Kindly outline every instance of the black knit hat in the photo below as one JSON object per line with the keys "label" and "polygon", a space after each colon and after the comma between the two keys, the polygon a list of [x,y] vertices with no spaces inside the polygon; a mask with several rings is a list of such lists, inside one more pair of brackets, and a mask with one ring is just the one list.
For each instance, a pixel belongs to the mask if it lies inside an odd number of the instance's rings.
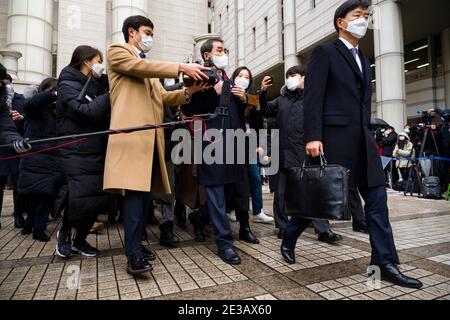
{"label": "black knit hat", "polygon": [[347,0],[336,10],[334,18],[334,25],[337,32],[339,32],[339,28],[337,24],[337,20],[340,18],[345,18],[348,13],[357,8],[360,6],[362,6],[367,9],[371,4],[370,5],[370,0]]}
{"label": "black knit hat", "polygon": [[0,62],[0,80],[3,80],[7,78],[8,77],[7,70]]}

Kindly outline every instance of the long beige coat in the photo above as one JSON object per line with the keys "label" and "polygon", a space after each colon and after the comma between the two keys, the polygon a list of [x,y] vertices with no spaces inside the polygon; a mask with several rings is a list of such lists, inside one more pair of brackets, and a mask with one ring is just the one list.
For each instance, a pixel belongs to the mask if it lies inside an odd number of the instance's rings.
{"label": "long beige coat", "polygon": [[[111,129],[117,129],[133,127],[148,124],[157,124],[163,122],[164,106],[173,107],[187,103],[183,90],[171,92],[165,91],[158,78],[178,78],[179,64],[162,62],[154,62],[141,59],[133,47],[127,44],[114,44],[109,47],[107,55],[112,107]],[[159,129],[133,133],[110,136],[106,158],[104,180],[104,191],[125,193],[126,190],[167,194],[171,193],[169,181],[164,158],[165,153],[164,130]],[[156,177],[152,177],[155,147],[158,152],[160,168],[155,168]]]}

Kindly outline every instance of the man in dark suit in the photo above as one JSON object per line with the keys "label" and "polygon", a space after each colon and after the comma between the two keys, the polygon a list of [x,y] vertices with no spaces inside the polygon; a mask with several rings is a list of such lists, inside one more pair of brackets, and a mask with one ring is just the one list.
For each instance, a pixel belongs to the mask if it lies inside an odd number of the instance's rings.
{"label": "man in dark suit", "polygon": [[[403,275],[398,268],[399,260],[388,215],[387,196],[384,173],[374,139],[369,128],[371,112],[371,78],[370,63],[359,50],[358,43],[367,33],[369,14],[368,10],[369,4],[366,0],[348,0],[338,8],[335,15],[334,24],[340,38],[332,43],[320,45],[313,52],[306,77],[304,106],[305,114],[305,138],[307,142],[307,154],[317,158],[320,153],[324,153],[329,163],[342,165],[350,170],[350,185],[358,188],[366,204],[365,210],[372,251],[372,259],[371,264],[380,268],[382,279],[404,287],[419,288],[423,286],[421,282]],[[306,227],[302,220],[294,221],[285,230],[285,237],[282,247],[282,253],[285,259],[294,258],[295,243]]]}

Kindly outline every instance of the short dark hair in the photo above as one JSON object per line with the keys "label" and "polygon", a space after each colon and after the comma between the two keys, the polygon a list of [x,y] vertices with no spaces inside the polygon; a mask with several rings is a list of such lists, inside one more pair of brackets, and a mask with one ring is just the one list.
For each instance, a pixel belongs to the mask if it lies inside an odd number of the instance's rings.
{"label": "short dark hair", "polygon": [[361,6],[365,8],[366,9],[368,9],[371,4],[370,5],[370,0],[347,0],[347,1],[337,8],[334,18],[334,25],[337,32],[339,33],[339,28],[337,24],[337,20],[346,17],[348,13]]}
{"label": "short dark hair", "polygon": [[240,72],[244,70],[248,71],[249,75],[249,90],[252,87],[253,83],[253,77],[252,73],[249,68],[248,68],[244,66],[242,67],[240,67],[235,70],[232,75],[231,78],[232,81],[235,81],[236,77],[240,74]]}
{"label": "short dark hair", "polygon": [[302,76],[302,77],[306,75],[306,66],[295,66],[290,68],[289,68],[286,73],[286,78],[288,78],[291,76],[298,74]]}
{"label": "short dark hair", "polygon": [[10,74],[7,74],[5,79],[4,80],[10,81],[12,84],[13,80]]}
{"label": "short dark hair", "polygon": [[73,53],[71,61],[69,65],[74,68],[80,70],[82,65],[85,60],[91,60],[95,58],[98,54],[103,62],[103,56],[101,52],[97,49],[90,46],[83,45],[76,48]]}
{"label": "short dark hair", "polygon": [[39,86],[38,91],[39,92],[45,92],[48,90],[54,91],[57,88],[58,82],[56,78],[46,78],[48,79],[44,79]]}
{"label": "short dark hair", "polygon": [[126,19],[123,24],[122,30],[124,37],[125,41],[128,43],[129,39],[129,35],[128,32],[129,28],[131,28],[137,31],[139,31],[140,26],[146,26],[151,28],[154,29],[154,25],[152,21],[148,18],[140,15],[135,15],[137,16],[131,16]]}
{"label": "short dark hair", "polygon": [[204,54],[207,53],[211,53],[214,47],[214,43],[218,42],[223,44],[224,42],[225,41],[221,38],[213,38],[209,39],[202,45],[200,50],[202,59],[204,59]]}

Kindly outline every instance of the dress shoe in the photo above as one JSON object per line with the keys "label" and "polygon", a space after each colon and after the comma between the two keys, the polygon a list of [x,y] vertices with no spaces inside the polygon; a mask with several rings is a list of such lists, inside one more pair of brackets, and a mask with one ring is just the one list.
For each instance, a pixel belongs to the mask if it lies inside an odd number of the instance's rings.
{"label": "dress shoe", "polygon": [[161,235],[160,233],[160,245],[167,247],[173,247],[180,242],[180,239],[174,234],[173,229],[174,225],[172,221],[168,221],[164,223],[160,226]]}
{"label": "dress shoe", "polygon": [[318,240],[322,242],[327,242],[325,243],[333,244],[337,242],[342,240],[343,238],[342,236],[331,231],[329,231],[319,235]]}
{"label": "dress shoe", "polygon": [[150,261],[155,261],[156,259],[156,254],[150,250],[146,249],[143,245],[142,247],[142,251],[143,255],[144,258]]}
{"label": "dress shoe", "polygon": [[389,264],[381,267],[381,279],[392,283],[399,286],[409,288],[415,289],[419,289],[423,287],[423,284],[419,280],[403,275],[395,265]]}
{"label": "dress shoe", "polygon": [[244,228],[239,230],[239,240],[244,241],[251,244],[259,244],[260,242],[252,232],[250,228]]}
{"label": "dress shoe", "polygon": [[285,261],[289,264],[295,264],[296,261],[295,256],[295,249],[296,243],[286,239],[287,238],[284,238],[281,247],[281,253]]}
{"label": "dress shoe", "polygon": [[15,214],[14,217],[14,227],[18,229],[21,229],[25,227],[25,220],[22,214]]}
{"label": "dress shoe", "polygon": [[132,255],[129,259],[128,261],[127,270],[128,273],[133,275],[140,274],[151,272],[153,269],[152,265],[144,258],[142,256]]}
{"label": "dress shoe", "polygon": [[32,234],[32,228],[28,227],[24,227],[21,232],[21,235],[28,235]]}
{"label": "dress shoe", "polygon": [[369,234],[367,226],[365,222],[363,223],[357,223],[353,224],[353,231],[365,234]]}
{"label": "dress shoe", "polygon": [[49,242],[50,240],[50,238],[45,232],[41,230],[42,231],[33,231],[33,239],[42,242]]}
{"label": "dress shoe", "polygon": [[232,265],[237,265],[241,263],[241,260],[239,256],[233,248],[228,248],[230,249],[220,250],[218,254],[221,259],[226,263]]}

